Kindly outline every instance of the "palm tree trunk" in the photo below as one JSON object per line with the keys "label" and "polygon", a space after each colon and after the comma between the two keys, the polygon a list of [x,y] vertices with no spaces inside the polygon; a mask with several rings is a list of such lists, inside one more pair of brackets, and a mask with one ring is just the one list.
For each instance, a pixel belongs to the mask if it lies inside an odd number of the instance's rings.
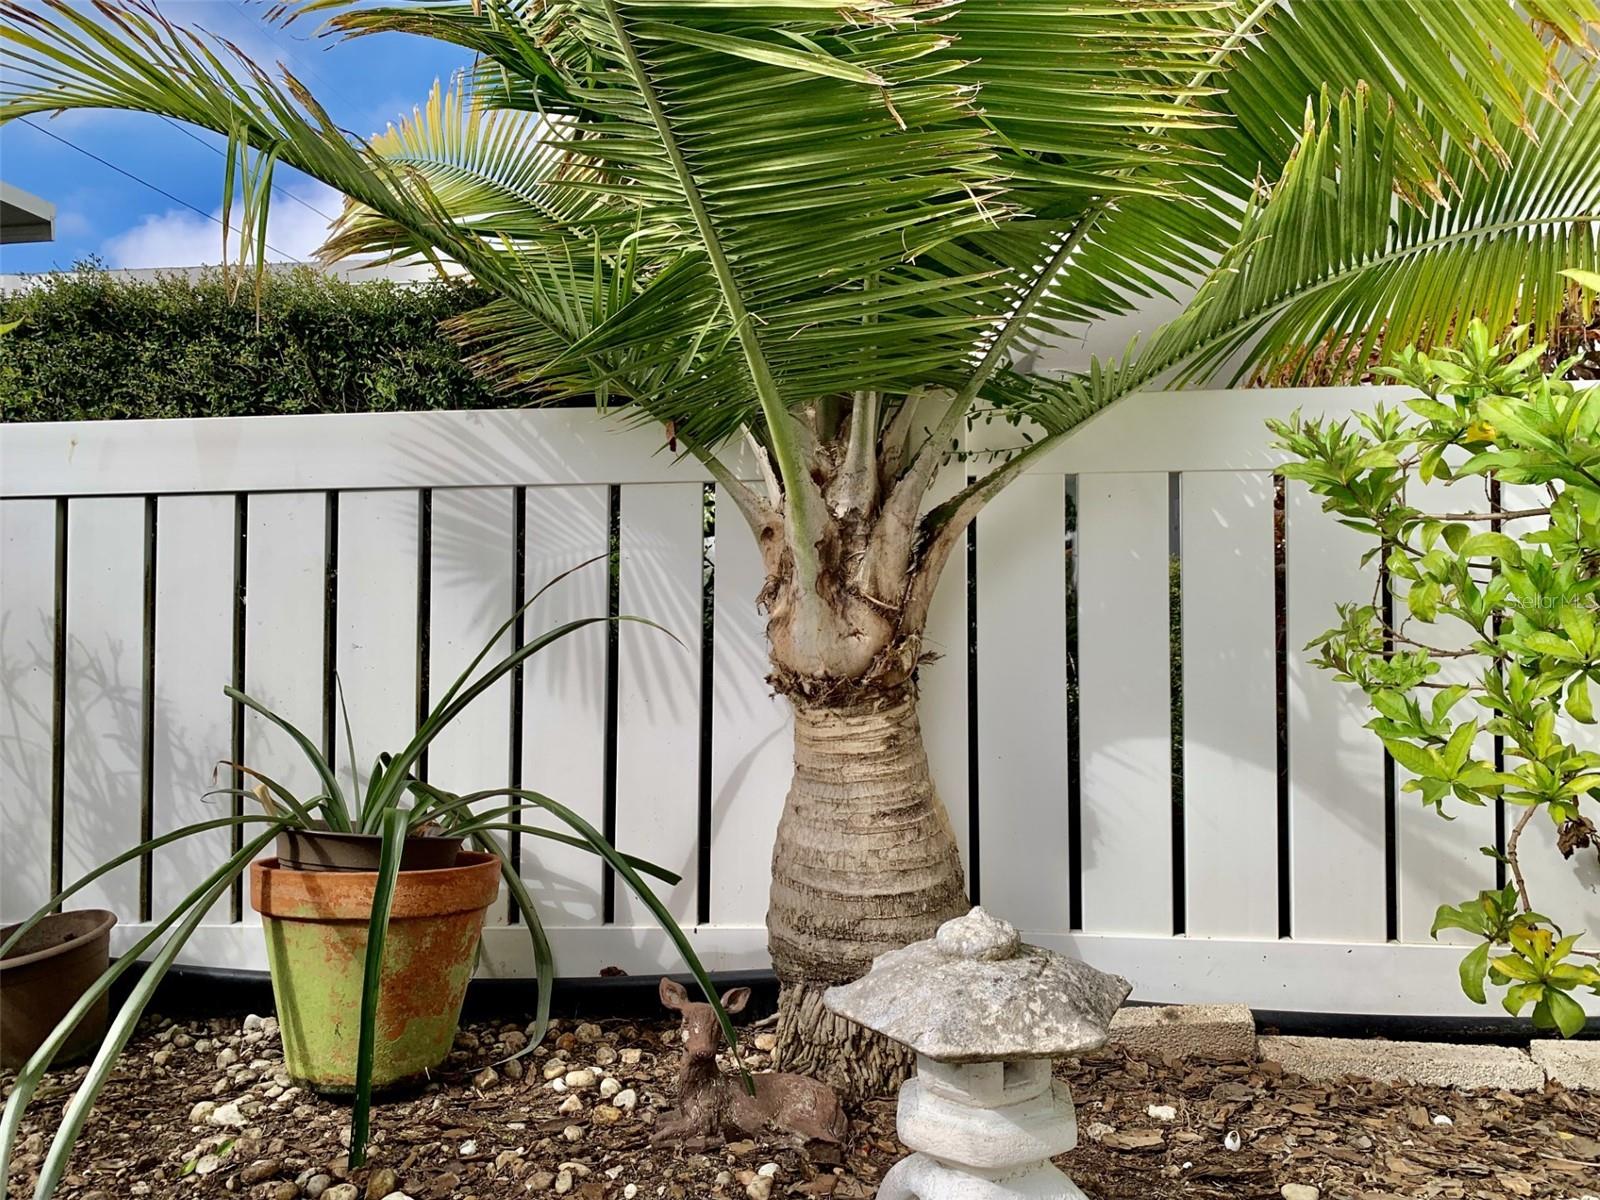
{"label": "palm tree trunk", "polygon": [[850,1096],[880,1095],[900,1083],[910,1067],[908,1052],[826,1011],[820,997],[827,987],[860,977],[878,954],[930,936],[940,923],[967,910],[963,871],[946,810],[934,791],[918,719],[914,683],[830,705],[795,699],[795,771],[775,840],[768,922],[770,951],[781,985],[777,1056],[783,1068],[811,1074]]}

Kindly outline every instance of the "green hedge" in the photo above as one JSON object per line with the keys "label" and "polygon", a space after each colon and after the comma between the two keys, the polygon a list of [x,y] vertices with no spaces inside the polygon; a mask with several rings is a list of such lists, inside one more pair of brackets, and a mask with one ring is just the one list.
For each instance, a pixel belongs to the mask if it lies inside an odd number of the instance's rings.
{"label": "green hedge", "polygon": [[489,407],[505,403],[466,369],[456,348],[438,329],[440,320],[483,303],[483,294],[469,283],[437,281],[416,285],[383,281],[350,283],[303,268],[267,274],[258,314],[248,279],[235,301],[216,272],[193,280],[170,275],[153,282],[130,282],[87,267],[49,277],[40,288],[0,297],[0,324],[21,318],[21,325],[0,339],[0,408],[6,421],[156,418]]}

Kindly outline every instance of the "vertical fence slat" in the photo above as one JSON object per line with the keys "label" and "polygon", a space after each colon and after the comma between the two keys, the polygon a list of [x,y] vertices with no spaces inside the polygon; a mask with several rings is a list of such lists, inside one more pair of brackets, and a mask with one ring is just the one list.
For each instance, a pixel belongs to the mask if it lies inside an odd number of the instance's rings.
{"label": "vertical fence slat", "polygon": [[1069,924],[1069,851],[1065,689],[1063,674],[1066,650],[1065,477],[1039,474],[1021,477],[986,506],[978,526],[978,725],[981,885],[981,902],[1020,927],[1035,931],[1065,931]]}
{"label": "vertical fence slat", "polygon": [[[327,499],[321,492],[249,495],[246,522],[245,692],[288,720],[320,746],[323,727],[323,680]],[[273,777],[303,799],[316,796],[321,788],[316,775],[290,737],[252,711],[245,716],[244,763]],[[349,779],[343,753],[336,756],[341,782]],[[246,902],[242,916],[247,923],[258,923],[259,917]]]}
{"label": "vertical fence slat", "polygon": [[[1398,934],[1401,941],[1427,942],[1435,912],[1440,903],[1458,904],[1495,884],[1495,862],[1479,852],[1481,847],[1495,845],[1495,814],[1493,806],[1473,807],[1447,796],[1442,811],[1453,819],[1445,821],[1435,809],[1424,807],[1419,794],[1399,790],[1412,774],[1395,763]],[[1480,480],[1449,486],[1440,481],[1411,484],[1407,501],[1426,512],[1485,512],[1488,506]],[[1469,627],[1447,616],[1432,627],[1413,623],[1409,635],[1443,649],[1465,649],[1475,639]],[[1440,671],[1432,680],[1439,683],[1466,683],[1480,677],[1487,659],[1439,660]],[[1391,579],[1396,624],[1405,622],[1407,581]],[[1487,719],[1491,714],[1468,699],[1456,708],[1455,720]],[[1472,753],[1483,760],[1493,760],[1493,737],[1480,733]],[[1460,930],[1441,931],[1440,940],[1469,945],[1481,940]],[[1425,689],[1418,690],[1424,707],[1431,703],[1432,695]]]}
{"label": "vertical fence slat", "polygon": [[[513,536],[514,532],[513,491],[507,488],[442,490],[433,493],[430,586],[429,708],[437,704],[497,629],[512,615]],[[502,678],[479,697],[436,738],[429,751],[429,782],[457,794],[505,786],[509,783],[510,679]],[[512,633],[507,629],[473,676],[511,652]]]}
{"label": "vertical fence slat", "polygon": [[1297,939],[1382,941],[1386,934],[1384,772],[1382,747],[1364,724],[1370,717],[1361,692],[1311,665],[1301,647],[1337,622],[1336,603],[1372,601],[1377,568],[1358,565],[1370,541],[1320,511],[1320,501],[1302,483],[1288,482],[1286,524],[1289,723],[1290,816],[1292,933]]}
{"label": "vertical fence slat", "polygon": [[[417,643],[418,493],[407,491],[343,492],[339,499],[336,668],[353,737],[357,775],[364,790],[377,754],[400,750],[415,729]],[[348,756],[345,715],[335,699],[335,753],[341,763]]]}
{"label": "vertical fence slat", "polygon": [[[231,757],[231,703],[221,690],[231,677],[233,626],[232,540],[234,532],[234,500],[228,495],[163,496],[157,503],[156,660],[152,763],[153,833],[160,835],[192,823],[229,814],[233,806],[230,796],[203,797],[208,787],[231,784],[231,772],[224,768],[212,776],[215,765]],[[159,920],[223,859],[230,844],[230,830],[218,829],[168,845],[154,854],[151,885],[152,915]],[[211,920],[226,921],[230,902],[225,894],[212,909]]]}
{"label": "vertical fence slat", "polygon": [[1079,609],[1081,812],[1084,928],[1090,932],[1170,933],[1173,925],[1171,830],[1169,624],[1169,482],[1163,472],[1079,476]]}
{"label": "vertical fence slat", "polygon": [[764,679],[768,671],[764,615],[755,605],[766,576],[754,539],[728,494],[719,488],[716,499],[714,662],[711,699],[713,716],[711,919],[715,924],[760,925],[765,919],[770,877],[769,857],[751,850],[771,845],[792,772],[792,720],[789,702],[774,695]]}
{"label": "vertical fence slat", "polygon": [[[512,611],[513,541],[514,529],[513,490],[509,488],[441,489],[432,494],[429,587],[428,707],[433,708]],[[511,679],[506,676],[490,687],[453,721],[432,744],[428,757],[428,779],[434,785],[458,794],[509,785]],[[500,636],[484,665],[498,661],[511,650],[511,631]],[[506,906],[496,905],[486,917],[490,925],[504,922]]]}
{"label": "vertical fence slat", "polygon": [[[556,643],[527,660],[523,688],[523,787],[541,792],[577,812],[598,829],[603,829],[606,665],[606,634],[603,626],[591,626]],[[525,590],[530,596],[559,574],[599,555],[601,559],[577,571],[552,588],[527,613],[525,639],[569,621],[605,615],[607,591],[607,488],[603,486],[529,488],[526,494]],[[593,855],[543,839],[523,837],[521,871],[545,918],[553,924],[598,924],[601,912],[601,865]],[[559,829],[554,820],[529,812],[526,822]],[[576,964],[557,964],[560,971],[583,969]]]}
{"label": "vertical fence slat", "polygon": [[[115,853],[139,843],[142,698],[142,595],[144,568],[144,501],[139,498],[91,498],[72,501],[68,511],[67,624],[68,629],[63,834],[63,883],[71,883]],[[139,866],[132,861],[76,894],[73,906],[110,908],[124,921],[138,920]]]}
{"label": "vertical fence slat", "polygon": [[[621,613],[653,620],[679,638],[682,646],[658,630],[627,622],[619,629],[617,800],[617,840],[618,848],[647,858],[683,876],[676,888],[659,890],[665,903],[680,921],[691,924],[697,915],[699,780],[699,699],[703,492],[699,484],[655,484],[624,487],[621,492]],[[654,918],[617,881],[616,920],[619,925],[652,924]]]}
{"label": "vertical fence slat", "polygon": [[[939,655],[938,661],[923,665],[918,672],[918,711],[931,773],[936,790],[947,811],[970,880],[971,867],[969,836],[968,615],[968,570],[964,545],[949,558],[935,593],[924,634],[924,652]],[[931,506],[949,499],[964,486],[965,478],[954,468],[948,468],[937,477],[926,503]]]}
{"label": "vertical fence slat", "polygon": [[1183,475],[1181,498],[1184,810],[1187,932],[1203,936],[1274,937],[1278,929],[1276,824],[1277,760],[1275,676],[1274,483],[1271,475],[1197,472]]}
{"label": "vertical fence slat", "polygon": [[0,501],[0,682],[0,822],[6,834],[0,841],[0,921],[22,920],[48,899],[51,849],[52,701],[54,645],[56,502],[48,499]]}

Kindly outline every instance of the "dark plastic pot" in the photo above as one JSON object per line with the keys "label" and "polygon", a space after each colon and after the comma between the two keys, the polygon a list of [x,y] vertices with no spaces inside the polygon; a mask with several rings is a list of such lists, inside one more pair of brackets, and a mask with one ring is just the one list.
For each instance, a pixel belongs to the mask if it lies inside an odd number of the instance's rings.
{"label": "dark plastic pot", "polygon": [[[377,872],[380,861],[382,840],[379,835],[336,832],[323,829],[290,828],[280,833],[276,840],[278,861],[284,868],[308,871],[344,871]],[[401,858],[401,871],[440,870],[454,867],[463,842],[462,837],[416,836],[407,839]]]}
{"label": "dark plastic pot", "polygon": [[[109,968],[109,935],[118,918],[106,910],[81,910],[49,915],[32,928],[0,962],[0,1066],[14,1070],[25,1064],[89,987]],[[108,997],[102,997],[74,1029],[54,1061],[59,1064],[84,1056],[101,1042],[108,1022]],[[0,928],[0,941],[9,936],[17,924]]]}

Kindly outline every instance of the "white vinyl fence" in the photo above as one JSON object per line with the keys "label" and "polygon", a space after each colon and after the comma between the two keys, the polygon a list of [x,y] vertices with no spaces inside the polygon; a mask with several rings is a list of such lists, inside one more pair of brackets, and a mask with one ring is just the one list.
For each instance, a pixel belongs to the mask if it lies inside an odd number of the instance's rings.
{"label": "white vinyl fence", "polygon": [[[668,626],[683,644],[642,626],[596,627],[531,660],[521,679],[503,681],[431,750],[428,776],[455,791],[517,783],[549,793],[615,833],[619,846],[683,873],[669,900],[712,970],[767,966],[763,922],[771,841],[789,774],[786,706],[765,687],[758,555],[728,503],[704,520],[715,491],[698,467],[657,449],[657,434],[579,411],[515,411],[4,426],[0,431],[0,910],[14,920],[116,850],[232,805],[202,798],[217,761],[235,759],[309,789],[307,771],[278,731],[227,703],[220,688],[232,680],[306,729],[349,770],[334,678],[343,683],[359,769],[397,745],[519,599],[573,564],[621,547],[614,582],[603,561],[573,576],[534,606],[522,634],[615,605]],[[1334,524],[1298,486],[1278,484],[1262,420],[1291,411],[1345,412],[1383,398],[1378,389],[1183,392],[1134,397],[1092,422],[992,503],[942,587],[929,639],[944,658],[923,672],[923,713],[930,754],[980,901],[1042,942],[1129,977],[1141,1001],[1245,1001],[1260,1010],[1490,1015],[1458,994],[1454,947],[1429,941],[1434,906],[1495,884],[1496,811],[1464,809],[1444,823],[1396,788],[1354,693],[1303,664],[1298,648],[1333,621],[1335,601],[1371,596],[1358,536]],[[636,974],[677,967],[668,942],[587,854],[523,839],[521,869],[545,907],[562,975],[590,975],[611,964]],[[187,891],[230,838],[224,830],[118,870],[76,901],[117,910],[124,945]],[[264,969],[264,948],[247,901],[223,899],[185,957],[215,967]],[[1600,929],[1600,878],[1561,861],[1543,836],[1530,853],[1543,907]],[[486,936],[485,973],[527,974],[527,938],[502,910]],[[1181,757],[1173,754],[1174,679],[1169,639],[1173,603],[1181,605]],[[1014,429],[974,434],[974,450],[1012,444]]]}

